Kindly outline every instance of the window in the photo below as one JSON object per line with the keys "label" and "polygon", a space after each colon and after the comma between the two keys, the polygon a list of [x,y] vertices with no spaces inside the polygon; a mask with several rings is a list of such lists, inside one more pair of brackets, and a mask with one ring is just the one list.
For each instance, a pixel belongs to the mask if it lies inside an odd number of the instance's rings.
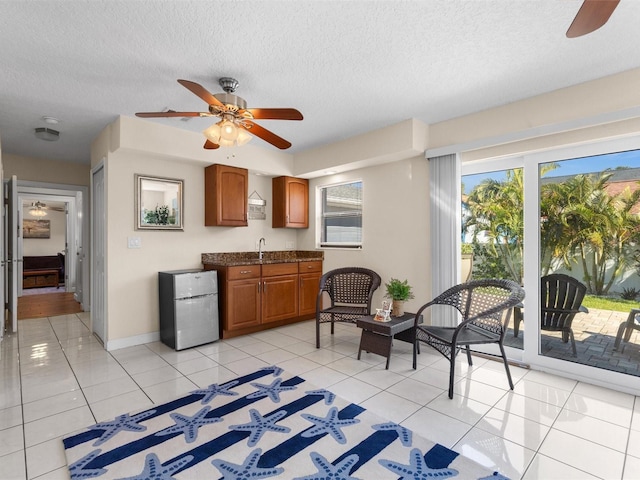
{"label": "window", "polygon": [[362,181],[319,187],[321,211],[320,246],[325,247],[362,248]]}

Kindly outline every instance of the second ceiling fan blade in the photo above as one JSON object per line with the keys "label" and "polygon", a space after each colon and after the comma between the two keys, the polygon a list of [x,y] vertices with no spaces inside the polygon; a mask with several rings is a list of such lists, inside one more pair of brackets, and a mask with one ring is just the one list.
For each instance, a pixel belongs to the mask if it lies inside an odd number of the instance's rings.
{"label": "second ceiling fan blade", "polygon": [[207,90],[199,84],[186,80],[179,79],[178,82],[193,93],[198,96],[208,104],[211,105],[215,105],[219,107],[224,107],[224,105]]}
{"label": "second ceiling fan blade", "polygon": [[134,115],[144,118],[165,117],[192,117],[207,116],[211,116],[211,114],[200,112],[184,112],[169,111],[165,112],[139,112]]}
{"label": "second ceiling fan blade", "polygon": [[608,20],[619,3],[619,0],[584,0],[584,1],[566,34],[567,38],[575,38],[592,32],[603,26]]}
{"label": "second ceiling fan blade", "polygon": [[252,114],[255,119],[265,119],[288,120],[303,120],[303,116],[298,110],[291,108],[253,108],[245,110]]}
{"label": "second ceiling fan blade", "polygon": [[246,125],[245,129],[252,134],[255,135],[280,149],[286,149],[291,147],[291,143],[284,139],[278,136],[272,132],[249,120],[245,120],[244,122]]}
{"label": "second ceiling fan blade", "polygon": [[207,139],[205,143],[203,148],[206,149],[217,149],[221,146],[215,143],[214,143]]}

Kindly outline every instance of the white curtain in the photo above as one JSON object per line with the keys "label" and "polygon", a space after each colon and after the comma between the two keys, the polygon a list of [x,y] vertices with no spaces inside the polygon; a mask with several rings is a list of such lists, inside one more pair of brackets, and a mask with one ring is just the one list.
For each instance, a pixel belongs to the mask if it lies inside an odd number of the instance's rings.
{"label": "white curtain", "polygon": [[[460,160],[458,154],[450,154],[437,157],[429,158],[430,200],[430,229],[432,273],[432,290],[434,298],[447,289],[459,283],[460,272],[461,206],[461,191]],[[448,307],[437,309],[432,308],[431,321],[433,325],[442,326],[455,326],[459,320],[455,310]]]}

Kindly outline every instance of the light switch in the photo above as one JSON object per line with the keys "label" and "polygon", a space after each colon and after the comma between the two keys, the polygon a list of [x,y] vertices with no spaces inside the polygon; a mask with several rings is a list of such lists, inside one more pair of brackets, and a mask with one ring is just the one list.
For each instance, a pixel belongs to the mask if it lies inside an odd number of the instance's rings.
{"label": "light switch", "polygon": [[139,237],[129,237],[127,238],[128,242],[128,248],[141,248],[141,238]]}

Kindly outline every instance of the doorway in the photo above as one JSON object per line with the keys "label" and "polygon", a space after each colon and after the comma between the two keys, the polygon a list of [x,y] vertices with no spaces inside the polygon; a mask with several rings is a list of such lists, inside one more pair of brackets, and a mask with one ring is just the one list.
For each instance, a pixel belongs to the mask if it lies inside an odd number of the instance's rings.
{"label": "doorway", "polygon": [[18,216],[18,226],[16,234],[18,252],[16,292],[18,292],[17,313],[19,319],[32,318],[76,313],[89,310],[88,296],[84,287],[88,274],[85,270],[83,240],[86,236],[86,187],[46,184],[31,182],[18,182],[16,201]]}

